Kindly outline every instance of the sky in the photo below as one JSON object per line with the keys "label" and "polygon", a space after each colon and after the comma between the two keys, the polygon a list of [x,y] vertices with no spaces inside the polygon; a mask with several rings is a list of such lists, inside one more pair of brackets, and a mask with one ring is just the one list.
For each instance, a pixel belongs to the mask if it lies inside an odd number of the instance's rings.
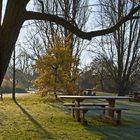
{"label": "sky", "polygon": [[[88,65],[89,65],[92,60],[93,54],[91,52],[84,50],[86,51],[83,51],[80,60],[81,58],[81,66],[82,68]],[[27,28],[26,30],[25,26],[27,23],[26,21],[25,24],[23,26],[23,28],[22,28],[19,36],[18,39],[16,46],[16,51],[17,53],[19,52],[19,48],[17,46],[19,46],[19,44],[23,44],[25,41],[25,35],[27,32]],[[87,31],[95,30],[95,26],[94,28],[93,23],[96,19],[95,20],[95,16],[91,15],[88,22],[87,27],[86,26]],[[31,0],[28,4],[26,9],[32,11],[34,10],[32,4],[33,6],[33,0]],[[4,8],[3,9],[3,13],[4,15],[5,8],[7,1],[8,0],[4,0],[3,3],[4,7],[3,5]],[[94,0],[90,0],[90,5],[94,4],[96,1],[97,0],[92,1]],[[87,49],[92,49],[92,45],[89,45]],[[93,8],[92,10],[96,11],[96,7],[91,7],[89,8]],[[89,41],[88,43],[90,43]]]}
{"label": "sky", "polygon": [[5,11],[7,0],[4,0],[3,3],[2,9],[3,7],[2,12],[2,19],[3,21],[3,16]]}

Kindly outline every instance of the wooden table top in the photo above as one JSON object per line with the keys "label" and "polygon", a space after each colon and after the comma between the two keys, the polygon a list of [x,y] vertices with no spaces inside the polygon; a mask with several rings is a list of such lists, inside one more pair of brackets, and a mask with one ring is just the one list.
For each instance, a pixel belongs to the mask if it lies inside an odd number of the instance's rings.
{"label": "wooden table top", "polygon": [[59,98],[72,99],[128,99],[132,97],[126,96],[116,96],[110,95],[112,96],[108,95],[104,96],[105,95],[101,96],[83,96],[69,95],[62,95],[58,96]]}

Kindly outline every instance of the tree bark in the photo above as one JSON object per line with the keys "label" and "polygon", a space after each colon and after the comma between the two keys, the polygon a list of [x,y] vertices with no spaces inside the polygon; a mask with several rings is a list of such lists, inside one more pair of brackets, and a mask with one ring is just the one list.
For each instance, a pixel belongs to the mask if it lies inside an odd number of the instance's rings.
{"label": "tree bark", "polygon": [[26,7],[27,1],[28,0],[9,0],[7,4],[6,10],[2,25],[1,24],[0,33],[0,85],[1,85],[5,74],[10,61],[11,56],[13,51],[15,47],[15,44],[19,34],[21,28],[24,21],[25,5]]}

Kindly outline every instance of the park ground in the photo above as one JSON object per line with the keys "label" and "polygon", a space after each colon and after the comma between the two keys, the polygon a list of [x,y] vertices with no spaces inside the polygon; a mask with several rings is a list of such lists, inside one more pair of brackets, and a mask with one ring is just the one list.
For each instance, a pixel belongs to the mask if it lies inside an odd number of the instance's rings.
{"label": "park ground", "polygon": [[[89,112],[88,116],[88,125],[82,125],[74,120],[70,114],[70,111],[63,107],[62,102],[56,101],[52,98],[47,97],[43,98],[36,94],[21,94],[16,97],[17,99],[15,103],[12,99],[10,95],[4,95],[3,101],[0,101],[0,140],[139,140],[140,136],[140,103],[132,102],[127,101],[129,100],[118,101],[117,104],[119,106],[124,106],[130,108],[130,110],[124,111],[122,115],[122,125],[118,126],[108,123],[99,118],[99,112]],[[103,101],[98,101],[101,102]]]}

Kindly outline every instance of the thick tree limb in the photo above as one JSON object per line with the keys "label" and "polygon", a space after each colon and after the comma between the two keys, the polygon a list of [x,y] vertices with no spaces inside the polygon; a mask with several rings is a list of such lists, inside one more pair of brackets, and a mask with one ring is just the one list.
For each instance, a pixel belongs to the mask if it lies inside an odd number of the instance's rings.
{"label": "thick tree limb", "polygon": [[[124,17],[113,26],[107,29],[100,30],[88,32],[84,32],[79,29],[64,19],[55,15],[48,14],[36,12],[26,12],[25,15],[25,20],[45,20],[49,21],[54,22],[61,25],[65,28],[66,28],[79,37],[83,39],[91,40],[93,37],[98,36],[99,36],[111,33],[115,31],[117,29],[125,22],[131,19],[134,19],[133,15],[140,10],[140,5],[138,5],[138,6],[134,8]],[[137,16],[136,18],[138,18]]]}

